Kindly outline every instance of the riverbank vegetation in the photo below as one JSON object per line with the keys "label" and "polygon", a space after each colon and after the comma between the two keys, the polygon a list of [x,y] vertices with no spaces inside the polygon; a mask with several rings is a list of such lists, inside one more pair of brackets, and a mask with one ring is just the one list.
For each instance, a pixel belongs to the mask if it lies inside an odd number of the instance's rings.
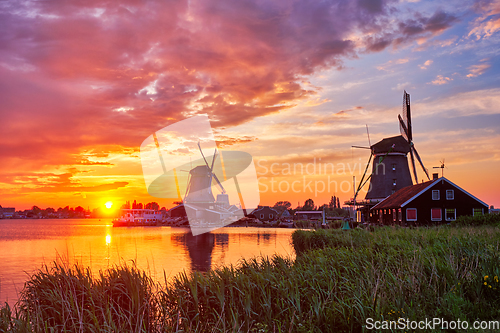
{"label": "riverbank vegetation", "polygon": [[383,227],[370,230],[357,229],[349,231],[336,230],[296,231],[291,238],[298,257],[294,260],[282,257],[260,258],[243,261],[237,266],[221,267],[205,273],[183,273],[161,284],[154,282],[148,274],[130,265],[115,266],[103,272],[95,273],[78,265],[69,267],[60,263],[45,266],[30,277],[20,295],[19,301],[12,310],[7,304],[0,309],[0,332],[50,332],[54,331],[89,332],[93,331],[150,332],[362,332],[367,318],[378,320],[397,320],[401,318],[418,321],[437,317],[446,320],[498,320],[500,316],[500,229],[495,218],[485,217],[486,225],[475,221],[460,221],[454,225],[413,229],[392,227]]}

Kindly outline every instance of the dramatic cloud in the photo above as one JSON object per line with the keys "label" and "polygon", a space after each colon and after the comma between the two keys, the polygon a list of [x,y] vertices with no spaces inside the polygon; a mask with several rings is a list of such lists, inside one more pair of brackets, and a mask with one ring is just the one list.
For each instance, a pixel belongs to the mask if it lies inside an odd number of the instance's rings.
{"label": "dramatic cloud", "polygon": [[[462,77],[454,76],[453,83],[483,74],[495,60],[493,55],[484,55],[457,68],[444,68],[440,54],[411,53],[435,46],[443,49],[455,43],[477,41],[466,35],[486,37],[496,33],[497,2],[477,2],[472,13],[481,18],[467,18],[452,5],[410,4],[393,0],[327,1],[267,1],[175,0],[142,2],[131,0],[117,2],[100,0],[78,1],[0,1],[0,157],[0,181],[13,195],[27,193],[33,198],[40,193],[79,193],[117,190],[133,196],[143,187],[138,149],[144,139],[156,130],[195,114],[209,114],[219,147],[238,147],[247,144],[285,154],[281,145],[301,146],[302,151],[313,150],[322,156],[330,154],[314,145],[332,140],[326,133],[335,124],[338,142],[351,140],[352,130],[368,120],[380,121],[390,107],[391,91],[411,87],[429,89],[451,82],[452,78],[434,73],[419,80],[411,69],[427,75],[422,69],[443,68],[443,73],[463,73]],[[263,128],[284,135],[269,146],[261,138]],[[348,75],[324,89],[332,78],[343,75]],[[301,134],[300,141],[287,132]],[[471,20],[459,26],[459,18]],[[271,119],[280,119],[275,123],[267,124]],[[468,31],[456,32],[457,26]],[[385,100],[376,106],[375,99]],[[487,57],[488,63],[479,60]]]}
{"label": "dramatic cloud", "polygon": [[[0,94],[2,101],[2,137],[0,148],[4,155],[38,159],[43,156],[49,156],[58,163],[70,163],[62,152],[91,146],[108,145],[136,146],[154,130],[195,113],[209,113],[215,127],[227,127],[244,123],[254,118],[290,108],[303,99],[311,99],[308,106],[316,106],[327,101],[316,97],[317,89],[300,84],[303,77],[328,68],[341,68],[343,59],[353,57],[361,50],[352,36],[357,33],[369,31],[391,37],[391,43],[400,44],[415,37],[438,32],[448,27],[455,17],[440,11],[429,17],[418,14],[416,19],[387,25],[389,13],[397,10],[386,1],[360,1],[356,3],[336,1],[314,2],[272,2],[234,1],[215,1],[155,1],[147,3],[94,1],[82,2],[64,1],[44,2],[32,1],[3,3],[1,17]],[[372,45],[369,33],[362,44],[372,51],[382,50],[380,41]]]}

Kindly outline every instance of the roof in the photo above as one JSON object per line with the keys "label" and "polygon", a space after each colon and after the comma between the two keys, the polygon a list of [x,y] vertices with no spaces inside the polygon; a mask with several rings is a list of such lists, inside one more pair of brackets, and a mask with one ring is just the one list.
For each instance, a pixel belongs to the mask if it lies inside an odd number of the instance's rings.
{"label": "roof", "polygon": [[279,214],[278,213],[275,209],[268,206],[261,206],[259,207],[250,213],[253,214],[261,210],[267,209],[272,210],[275,214]]}
{"label": "roof", "polygon": [[381,209],[396,208],[400,207],[409,200],[417,196],[421,192],[425,191],[429,186],[434,184],[438,180],[429,181],[414,185],[405,187],[397,191],[393,194],[381,201],[370,209]]}
{"label": "roof", "polygon": [[319,214],[323,214],[323,211],[296,211],[295,214],[312,214],[314,213]]}
{"label": "roof", "polygon": [[406,187],[399,190],[385,199],[370,209],[381,209],[396,208],[403,207],[419,196],[437,183],[441,181],[445,181],[485,206],[488,207],[488,205],[463,189],[458,186],[444,177],[438,178],[437,179]]}
{"label": "roof", "polygon": [[392,151],[393,152],[398,152],[406,154],[410,151],[410,146],[408,142],[400,135],[392,137],[388,138],[385,138],[377,143],[371,146],[373,153],[376,154],[387,153],[391,149],[392,145],[396,145]]}

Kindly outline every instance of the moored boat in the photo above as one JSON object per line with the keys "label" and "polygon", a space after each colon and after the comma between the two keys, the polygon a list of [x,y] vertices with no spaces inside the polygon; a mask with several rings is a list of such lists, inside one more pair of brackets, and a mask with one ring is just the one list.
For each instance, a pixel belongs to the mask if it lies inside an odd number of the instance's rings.
{"label": "moored boat", "polygon": [[122,209],[122,215],[118,218],[112,221],[114,227],[129,226],[152,226],[157,225],[162,222],[162,212],[152,209]]}

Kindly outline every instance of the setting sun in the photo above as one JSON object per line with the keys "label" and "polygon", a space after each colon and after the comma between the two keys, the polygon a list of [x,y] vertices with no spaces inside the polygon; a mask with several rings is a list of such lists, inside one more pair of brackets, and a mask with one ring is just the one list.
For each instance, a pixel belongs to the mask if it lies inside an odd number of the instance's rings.
{"label": "setting sun", "polygon": [[110,201],[109,201],[105,203],[106,208],[110,209],[112,207],[113,203]]}

